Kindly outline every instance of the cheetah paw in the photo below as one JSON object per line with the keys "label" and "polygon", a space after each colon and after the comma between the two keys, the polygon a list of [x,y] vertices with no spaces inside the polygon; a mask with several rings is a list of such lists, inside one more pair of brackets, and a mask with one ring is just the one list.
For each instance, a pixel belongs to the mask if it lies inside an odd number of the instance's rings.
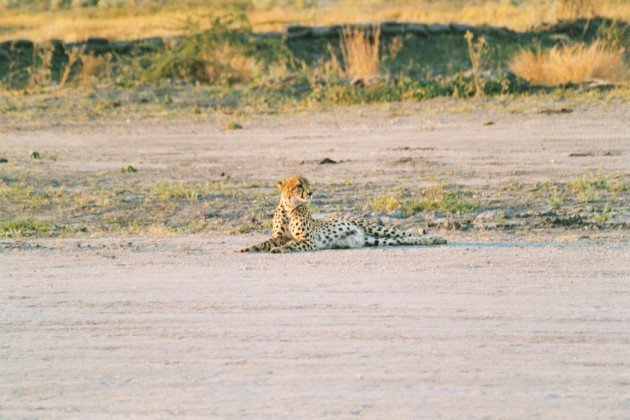
{"label": "cheetah paw", "polygon": [[281,247],[275,247],[270,250],[270,253],[275,253],[273,254],[279,253],[283,253],[284,251],[285,250]]}

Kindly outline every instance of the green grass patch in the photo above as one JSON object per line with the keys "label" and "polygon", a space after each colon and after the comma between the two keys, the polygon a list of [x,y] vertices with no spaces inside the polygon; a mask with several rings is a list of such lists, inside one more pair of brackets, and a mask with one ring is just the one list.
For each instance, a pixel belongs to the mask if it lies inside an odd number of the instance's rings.
{"label": "green grass patch", "polygon": [[210,183],[199,184],[169,183],[157,183],[151,192],[152,197],[160,201],[177,200],[198,201],[207,196],[218,191],[218,185]]}
{"label": "green grass patch", "polygon": [[0,222],[0,235],[12,237],[21,236],[51,235],[53,233],[58,232],[63,230],[63,228],[50,221],[27,219],[25,220],[12,220]]}
{"label": "green grass patch", "polygon": [[618,175],[606,174],[598,172],[581,176],[572,180],[568,184],[569,188],[577,197],[578,201],[585,203],[591,203],[601,201],[605,193],[617,193],[630,191],[629,184],[622,181]]}
{"label": "green grass patch", "polygon": [[420,192],[419,197],[415,196],[408,196],[400,192],[394,195],[378,197],[370,201],[368,204],[371,209],[376,212],[392,212],[398,210],[409,216],[419,212],[428,211],[439,211],[454,214],[461,214],[473,211],[479,208],[481,204],[474,196],[474,193],[452,184],[441,184],[434,187],[425,189]]}
{"label": "green grass patch", "polygon": [[598,223],[604,223],[610,220],[612,216],[611,207],[609,203],[606,203],[602,209],[594,214],[593,219]]}

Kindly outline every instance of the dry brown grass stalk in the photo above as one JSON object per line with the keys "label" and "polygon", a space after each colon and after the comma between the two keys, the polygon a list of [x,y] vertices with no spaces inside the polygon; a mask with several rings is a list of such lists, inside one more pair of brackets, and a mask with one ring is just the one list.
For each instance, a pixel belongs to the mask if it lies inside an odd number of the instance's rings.
{"label": "dry brown grass stalk", "polygon": [[78,50],[68,51],[68,61],[65,66],[59,84],[59,88],[62,89],[65,87],[70,79],[70,77],[73,68],[79,59],[80,59],[83,52]]}
{"label": "dry brown grass stalk", "polygon": [[581,43],[570,45],[557,46],[544,50],[539,48],[535,51],[525,50],[520,51],[510,62],[510,68],[514,73],[533,84],[547,86],[554,86],[572,83],[583,83],[595,79],[603,79],[610,82],[616,82],[623,81],[628,73],[623,60],[624,49],[612,49],[606,46],[600,40],[588,45]]}
{"label": "dry brown grass stalk", "polygon": [[345,76],[349,78],[353,81],[361,81],[369,83],[369,81],[376,79],[380,76],[380,71],[381,63],[379,54],[380,32],[380,28],[376,27],[373,31],[368,31],[357,28],[345,28],[342,33],[340,41],[340,46],[343,60]]}
{"label": "dry brown grass stalk", "polygon": [[465,37],[467,43],[469,56],[471,63],[471,70],[475,86],[475,95],[478,97],[483,95],[485,83],[481,76],[481,72],[486,63],[488,54],[488,45],[486,40],[483,36],[478,38],[476,42],[473,41],[474,36],[471,31],[467,31],[464,37]]}

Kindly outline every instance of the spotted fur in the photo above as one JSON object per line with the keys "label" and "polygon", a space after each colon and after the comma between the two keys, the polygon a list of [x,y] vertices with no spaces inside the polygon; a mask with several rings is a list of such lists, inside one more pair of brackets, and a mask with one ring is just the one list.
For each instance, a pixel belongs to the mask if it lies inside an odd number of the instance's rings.
{"label": "spotted fur", "polygon": [[273,221],[273,230],[271,238],[261,243],[244,248],[240,252],[259,252],[264,251],[274,253],[321,250],[322,249],[357,248],[368,246],[407,245],[434,245],[447,243],[443,238],[432,236],[411,234],[392,227],[384,227],[360,218],[356,218],[336,220],[324,220],[312,219],[307,206],[312,193],[310,182],[302,177],[290,177],[277,184],[281,193],[280,202],[275,211]]}

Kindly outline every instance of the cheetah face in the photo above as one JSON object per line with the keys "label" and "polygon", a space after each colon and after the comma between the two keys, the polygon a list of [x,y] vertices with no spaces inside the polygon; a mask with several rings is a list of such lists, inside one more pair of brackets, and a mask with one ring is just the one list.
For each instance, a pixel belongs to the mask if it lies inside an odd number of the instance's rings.
{"label": "cheetah face", "polygon": [[281,192],[282,198],[289,206],[291,210],[302,204],[310,201],[313,193],[310,183],[307,179],[302,177],[292,176],[278,183],[277,185]]}

